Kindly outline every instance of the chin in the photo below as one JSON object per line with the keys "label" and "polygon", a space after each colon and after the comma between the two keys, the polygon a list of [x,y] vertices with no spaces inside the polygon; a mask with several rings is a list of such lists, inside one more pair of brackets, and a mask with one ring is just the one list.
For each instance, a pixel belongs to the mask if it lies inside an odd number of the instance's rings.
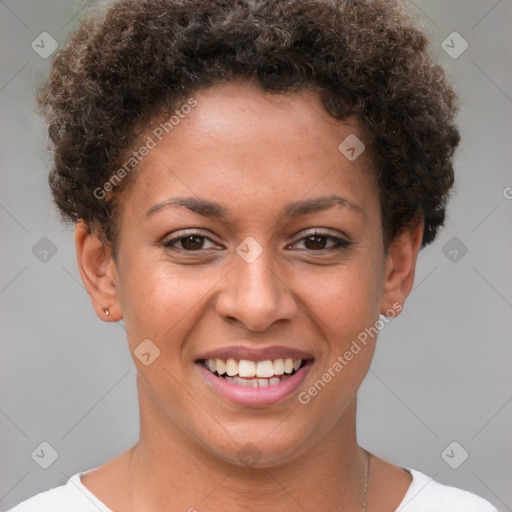
{"label": "chin", "polygon": [[237,424],[234,428],[226,424],[226,429],[232,434],[231,438],[222,428],[224,435],[222,439],[204,439],[204,444],[208,447],[208,451],[214,456],[236,466],[248,468],[268,468],[275,467],[289,463],[301,456],[302,453],[308,449],[307,436],[296,422],[292,425],[288,424],[284,428],[282,420],[272,421],[258,421],[259,427],[252,424]]}

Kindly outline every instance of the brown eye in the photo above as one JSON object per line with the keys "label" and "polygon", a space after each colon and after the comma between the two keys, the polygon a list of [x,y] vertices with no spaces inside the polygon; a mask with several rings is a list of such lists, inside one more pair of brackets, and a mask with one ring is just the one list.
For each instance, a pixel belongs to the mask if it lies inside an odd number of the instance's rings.
{"label": "brown eye", "polygon": [[325,249],[326,245],[327,237],[320,235],[312,235],[307,237],[303,240],[305,240],[304,245],[309,249],[318,250]]}
{"label": "brown eye", "polygon": [[187,252],[199,251],[204,250],[211,248],[211,246],[206,246],[206,244],[211,243],[209,244],[214,245],[212,241],[206,236],[199,233],[193,233],[177,237],[170,240],[164,244],[165,248],[172,250],[182,251]]}
{"label": "brown eye", "polygon": [[180,238],[182,247],[187,250],[198,250],[202,249],[204,245],[204,241],[205,237],[197,235],[192,235]]}
{"label": "brown eye", "polygon": [[329,251],[342,250],[350,246],[351,242],[331,235],[320,233],[312,233],[304,237],[294,244],[299,250],[314,251],[322,251],[326,252]]}

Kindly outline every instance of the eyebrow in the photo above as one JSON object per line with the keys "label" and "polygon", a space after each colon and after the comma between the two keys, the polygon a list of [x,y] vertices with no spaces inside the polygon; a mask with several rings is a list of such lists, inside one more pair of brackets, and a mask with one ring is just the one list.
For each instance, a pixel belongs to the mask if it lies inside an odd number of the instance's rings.
{"label": "eyebrow", "polygon": [[[285,217],[296,217],[312,213],[328,210],[335,206],[346,207],[354,211],[362,214],[363,210],[361,206],[350,199],[333,194],[305,200],[300,200],[287,204],[283,211]],[[218,203],[194,197],[173,197],[155,204],[145,213],[147,218],[170,206],[181,206],[203,216],[224,219],[228,218],[228,210]]]}

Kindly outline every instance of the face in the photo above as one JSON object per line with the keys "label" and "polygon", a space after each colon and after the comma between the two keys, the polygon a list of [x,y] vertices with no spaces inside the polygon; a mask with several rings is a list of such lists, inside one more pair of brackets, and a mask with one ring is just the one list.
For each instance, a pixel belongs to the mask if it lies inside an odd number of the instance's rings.
{"label": "face", "polygon": [[244,450],[263,467],[292,460],[330,436],[354,427],[356,393],[369,367],[377,338],[361,334],[378,323],[379,315],[403,300],[402,256],[384,251],[379,199],[368,149],[355,159],[350,159],[337,148],[343,140],[353,135],[368,144],[355,119],[340,123],[329,117],[314,92],[273,96],[248,83],[232,82],[193,95],[197,103],[161,140],[149,131],[155,145],[138,164],[134,183],[122,197],[119,221],[120,234],[116,262],[109,260],[110,288],[102,303],[110,301],[115,319],[124,318],[130,348],[138,373],[142,432],[168,432],[223,459],[242,465]]}

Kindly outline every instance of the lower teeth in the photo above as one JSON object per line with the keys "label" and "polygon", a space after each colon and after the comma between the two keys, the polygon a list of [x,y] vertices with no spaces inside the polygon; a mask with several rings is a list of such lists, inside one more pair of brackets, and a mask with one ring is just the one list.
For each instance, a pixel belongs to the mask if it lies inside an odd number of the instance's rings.
{"label": "lower teeth", "polygon": [[294,372],[291,374],[286,374],[282,376],[277,377],[265,378],[251,378],[251,379],[236,377],[231,377],[226,375],[218,376],[228,382],[245,387],[253,388],[273,386],[278,384],[292,376]]}

